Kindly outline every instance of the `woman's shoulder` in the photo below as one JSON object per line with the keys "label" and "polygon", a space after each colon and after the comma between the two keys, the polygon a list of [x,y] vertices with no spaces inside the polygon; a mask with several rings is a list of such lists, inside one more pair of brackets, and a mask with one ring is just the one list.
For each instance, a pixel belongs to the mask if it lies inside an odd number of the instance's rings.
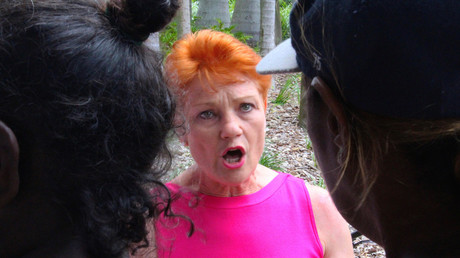
{"label": "woman's shoulder", "polygon": [[260,164],[258,164],[256,169],[257,179],[259,184],[265,186],[267,185],[281,173],[264,166]]}
{"label": "woman's shoulder", "polygon": [[[344,220],[338,211],[328,191],[320,187],[306,183],[305,184],[310,196],[312,208],[315,215],[315,220],[331,220],[338,223],[341,224],[345,222]],[[327,223],[329,226],[331,221],[328,221]]]}
{"label": "woman's shoulder", "polygon": [[325,251],[325,256],[332,257],[336,254],[342,253],[347,255],[343,257],[352,257],[353,253],[351,237],[347,222],[343,218],[337,209],[328,191],[320,187],[305,183],[310,196],[313,212],[318,233]]}
{"label": "woman's shoulder", "polygon": [[318,186],[312,185],[307,182],[305,182],[305,184],[312,200],[312,205],[313,203],[313,198],[316,205],[328,207],[332,204],[335,209],[335,205],[334,205],[331,197],[328,191]]}

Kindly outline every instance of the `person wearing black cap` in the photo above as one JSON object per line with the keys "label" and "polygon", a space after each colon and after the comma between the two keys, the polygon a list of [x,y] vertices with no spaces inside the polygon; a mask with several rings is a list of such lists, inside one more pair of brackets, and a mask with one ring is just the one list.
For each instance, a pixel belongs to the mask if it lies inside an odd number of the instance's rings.
{"label": "person wearing black cap", "polygon": [[353,0],[347,1],[325,0],[305,1],[296,1],[290,16],[291,39],[283,43],[265,57],[256,68],[262,74],[300,71],[311,80],[311,85],[306,85],[306,96],[307,128],[317,158],[328,188],[339,211],[350,224],[374,241],[383,246],[388,257],[460,257],[460,151],[460,50],[460,0],[423,0],[413,1]]}
{"label": "person wearing black cap", "polygon": [[[163,79],[160,57],[143,43],[150,33],[159,30],[169,22],[178,8],[178,1],[119,0],[107,1],[83,0],[0,0],[0,257],[120,257],[142,246],[148,246],[146,222],[163,212],[169,200],[167,190],[158,180],[171,160],[164,139],[171,128],[174,115],[174,103]],[[147,188],[157,189],[161,195],[154,204]]]}

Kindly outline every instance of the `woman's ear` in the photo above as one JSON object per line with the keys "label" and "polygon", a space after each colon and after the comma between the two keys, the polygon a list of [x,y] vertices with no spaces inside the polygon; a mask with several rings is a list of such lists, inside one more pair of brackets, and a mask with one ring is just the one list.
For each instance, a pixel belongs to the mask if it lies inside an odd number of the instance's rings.
{"label": "woman's ear", "polygon": [[319,77],[314,77],[310,85],[320,94],[322,100],[329,110],[333,116],[331,119],[330,124],[331,129],[336,130],[335,133],[338,133],[339,131],[344,132],[338,128],[347,130],[347,125],[345,111],[343,104],[338,98],[332,91],[330,87]]}
{"label": "woman's ear", "polygon": [[0,208],[4,206],[12,200],[16,195],[18,191],[19,185],[19,173],[18,169],[19,157],[19,148],[17,140],[14,133],[7,125],[0,121]]}

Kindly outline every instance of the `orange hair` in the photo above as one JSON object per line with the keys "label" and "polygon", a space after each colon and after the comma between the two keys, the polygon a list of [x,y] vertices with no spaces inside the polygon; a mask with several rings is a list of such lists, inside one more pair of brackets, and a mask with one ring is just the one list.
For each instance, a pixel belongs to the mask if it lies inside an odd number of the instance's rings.
{"label": "orange hair", "polygon": [[166,75],[169,80],[169,86],[172,87],[174,92],[183,92],[187,90],[190,82],[197,78],[203,81],[203,77],[208,81],[211,89],[202,88],[205,90],[217,91],[214,81],[222,84],[228,84],[238,82],[234,74],[242,74],[257,84],[266,104],[268,92],[271,82],[271,75],[261,75],[256,72],[255,68],[261,58],[253,49],[238,40],[232,36],[221,32],[210,30],[202,30],[193,34],[189,34],[174,43],[172,50],[166,60]]}

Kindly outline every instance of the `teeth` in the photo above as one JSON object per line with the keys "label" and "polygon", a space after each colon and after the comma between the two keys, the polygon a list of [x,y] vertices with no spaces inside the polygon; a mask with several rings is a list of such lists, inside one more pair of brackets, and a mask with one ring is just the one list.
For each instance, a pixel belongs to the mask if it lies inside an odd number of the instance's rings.
{"label": "teeth", "polygon": [[235,157],[231,158],[225,158],[226,161],[230,163],[235,163],[239,161],[241,159],[238,157]]}

